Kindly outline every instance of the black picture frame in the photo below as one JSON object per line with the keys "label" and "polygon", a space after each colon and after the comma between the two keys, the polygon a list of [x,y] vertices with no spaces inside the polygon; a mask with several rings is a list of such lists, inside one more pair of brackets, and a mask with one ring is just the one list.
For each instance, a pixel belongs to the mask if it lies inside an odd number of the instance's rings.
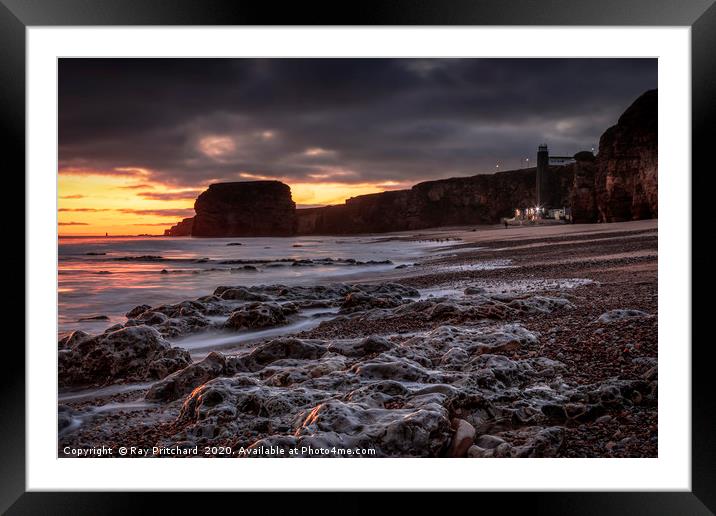
{"label": "black picture frame", "polygon": [[[713,167],[708,129],[716,126],[716,7],[713,0],[493,0],[365,0],[359,4],[310,2],[282,4],[217,0],[0,0],[0,109],[3,133],[3,157],[8,179],[12,174],[17,182],[14,192],[26,189],[18,171],[25,169],[25,28],[35,26],[132,25],[514,25],[690,26],[692,39],[692,169],[702,173],[692,175],[692,192],[705,192],[704,178]],[[483,507],[486,502],[506,503],[496,497],[509,497],[509,508],[556,514],[714,514],[716,506],[716,439],[713,435],[715,406],[712,383],[711,338],[692,345],[692,488],[691,492],[547,493],[473,493],[467,507]],[[87,514],[142,513],[149,509],[148,503],[157,500],[165,514],[178,506],[185,510],[205,506],[204,496],[182,494],[62,493],[25,492],[25,352],[15,340],[6,337],[5,344],[6,363],[0,378],[3,387],[0,402],[0,510],[12,514]],[[295,493],[287,507],[308,507],[310,494]],[[15,243],[25,238],[24,229],[16,222],[6,229]],[[341,506],[356,509],[365,508],[351,493],[341,500]],[[24,260],[15,254],[12,270],[24,267]],[[696,216],[697,202],[693,199],[692,223],[704,219]],[[234,508],[248,507],[246,494],[239,494],[243,502]],[[692,276],[700,262],[692,259]],[[413,502],[422,503],[422,496],[412,496]],[[278,510],[272,498],[271,513]],[[670,344],[688,347],[691,342]]]}

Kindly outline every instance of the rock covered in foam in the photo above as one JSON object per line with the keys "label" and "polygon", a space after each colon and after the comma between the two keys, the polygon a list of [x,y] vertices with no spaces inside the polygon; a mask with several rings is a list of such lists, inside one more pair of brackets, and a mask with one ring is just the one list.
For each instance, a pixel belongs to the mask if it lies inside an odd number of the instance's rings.
{"label": "rock covered in foam", "polygon": [[319,358],[325,354],[327,350],[325,344],[313,341],[305,340],[294,338],[279,338],[261,344],[245,356],[239,357],[232,361],[233,367],[239,371],[257,371],[274,362],[285,359],[291,359],[314,360]]}
{"label": "rock covered in foam", "polygon": [[238,375],[231,378],[218,378],[210,381],[195,389],[184,401],[177,422],[184,426],[182,437],[195,441],[210,442],[216,439],[226,438],[231,439],[238,435],[243,435],[250,439],[269,432],[292,433],[293,419],[303,410],[315,406],[330,396],[322,391],[303,387],[285,388],[262,385],[258,380],[242,375]]}
{"label": "rock covered in foam", "polygon": [[355,403],[347,403],[331,400],[317,406],[308,413],[296,432],[296,436],[321,434],[326,440],[326,444],[344,448],[368,448],[376,450],[376,456],[427,457],[437,455],[448,445],[451,433],[447,410],[439,404],[430,401],[392,409],[365,407]]}
{"label": "rock covered in foam", "polygon": [[[261,342],[238,355],[224,357],[216,352],[200,362],[179,368],[149,389],[147,400],[169,402],[182,399],[181,412],[160,444],[182,443],[242,447],[264,457],[263,446],[320,448],[332,456],[344,456],[340,450],[356,448],[372,449],[380,457],[407,456],[537,457],[558,455],[564,434],[553,425],[580,425],[633,404],[655,404],[656,374],[631,382],[610,380],[589,386],[564,382],[565,365],[540,355],[539,335],[521,324],[497,322],[524,313],[536,314],[571,308],[570,299],[517,293],[488,294],[475,292],[467,298],[438,297],[413,302],[410,288],[386,284],[364,285],[221,287],[212,295],[199,300],[145,310],[129,321],[126,330],[153,324],[156,329],[218,313],[250,321],[265,318],[271,326],[308,304],[339,307],[353,295],[369,303],[352,305],[356,310],[340,316],[351,324],[394,317],[420,318],[442,326],[426,331],[377,337],[309,339],[291,336]],[[66,337],[63,345],[78,348],[95,338],[81,333]],[[379,299],[393,299],[394,303],[373,302]],[[249,329],[251,323],[241,322],[239,328]],[[171,403],[172,410],[179,410],[179,403]]]}
{"label": "rock covered in foam", "polygon": [[151,386],[144,398],[153,401],[173,401],[190,392],[196,387],[205,383],[210,380],[223,374],[226,366],[226,358],[221,354],[216,352],[212,352],[202,361],[191,364],[184,368],[173,373]]}
{"label": "rock covered in foam", "polygon": [[473,458],[547,458],[556,456],[564,440],[564,429],[560,427],[546,427],[534,426],[509,433],[512,439],[524,444],[514,445],[500,437],[486,434],[478,437],[475,442],[467,451],[467,456]]}
{"label": "rock covered in foam", "polygon": [[227,328],[238,330],[245,329],[258,329],[281,325],[287,323],[288,321],[282,307],[276,303],[262,303],[256,302],[242,307],[231,314],[224,325]]}
{"label": "rock covered in foam", "polygon": [[542,313],[546,314],[551,313],[557,310],[566,309],[573,309],[574,306],[568,299],[543,296],[532,296],[521,299],[516,299],[508,303],[510,307],[526,313]]}
{"label": "rock covered in foam", "polygon": [[71,348],[84,341],[91,339],[93,337],[89,334],[81,330],[76,330],[61,338],[58,342],[58,349],[67,349]]}
{"label": "rock covered in foam", "polygon": [[392,308],[408,302],[400,296],[396,295],[371,295],[361,291],[349,293],[346,297],[341,305],[341,313],[348,313],[367,310],[375,308]]}
{"label": "rock covered in foam", "polygon": [[125,314],[128,319],[134,318],[142,314],[146,311],[152,308],[151,307],[150,305],[143,304],[137,306],[130,310]]}
{"label": "rock covered in foam", "polygon": [[651,315],[643,311],[634,309],[615,309],[604,313],[598,317],[595,323],[609,324],[610,323],[627,319],[644,318],[651,317]]}
{"label": "rock covered in foam", "polygon": [[122,381],[160,379],[190,364],[191,360],[187,351],[171,346],[156,329],[142,325],[125,328],[78,341],[71,348],[60,350],[58,357],[59,386],[91,385]]}
{"label": "rock covered in foam", "polygon": [[270,298],[268,296],[259,292],[253,292],[246,288],[242,287],[231,287],[233,288],[222,289],[221,294],[218,296],[222,299],[227,300],[252,301],[266,301]]}
{"label": "rock covered in foam", "polygon": [[384,352],[394,348],[395,344],[385,338],[377,336],[372,336],[361,339],[335,340],[328,345],[328,350],[343,355],[351,357],[361,357],[372,354]]}

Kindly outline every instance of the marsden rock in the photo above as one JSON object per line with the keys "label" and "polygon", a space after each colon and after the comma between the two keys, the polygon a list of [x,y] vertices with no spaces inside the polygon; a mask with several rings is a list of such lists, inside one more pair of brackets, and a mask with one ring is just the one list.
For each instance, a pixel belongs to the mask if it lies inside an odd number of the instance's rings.
{"label": "marsden rock", "polygon": [[196,214],[193,220],[192,235],[200,237],[231,237],[288,236],[295,233],[295,204],[292,200],[290,188],[285,184],[278,181],[251,181],[213,184],[197,198],[194,206]]}
{"label": "marsden rock", "polygon": [[76,339],[70,349],[61,349],[58,354],[58,384],[63,387],[112,383],[119,381],[143,381],[163,378],[175,371],[184,368],[192,362],[187,350],[172,347],[156,329],[143,325],[124,328],[87,339]]}

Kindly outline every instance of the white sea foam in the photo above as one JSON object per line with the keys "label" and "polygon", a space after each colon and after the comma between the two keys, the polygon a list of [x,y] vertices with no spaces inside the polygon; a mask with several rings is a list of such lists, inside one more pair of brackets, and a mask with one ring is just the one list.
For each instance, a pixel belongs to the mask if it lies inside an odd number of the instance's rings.
{"label": "white sea foam", "polygon": [[178,339],[171,343],[176,346],[188,350],[195,362],[204,358],[213,351],[220,351],[224,353],[228,353],[249,348],[252,343],[268,338],[289,335],[314,328],[327,319],[333,317],[338,309],[333,307],[326,309],[314,309],[301,311],[299,319],[287,325],[274,327],[262,330],[257,330],[238,332],[205,332]]}

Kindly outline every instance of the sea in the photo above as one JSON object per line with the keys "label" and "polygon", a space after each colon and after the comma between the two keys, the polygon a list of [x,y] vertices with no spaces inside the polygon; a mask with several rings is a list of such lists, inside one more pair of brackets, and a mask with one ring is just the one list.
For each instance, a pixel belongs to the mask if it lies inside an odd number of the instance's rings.
{"label": "sea", "polygon": [[114,324],[126,321],[125,313],[134,307],[143,304],[153,306],[196,298],[210,294],[220,285],[272,285],[321,284],[356,281],[414,263],[447,243],[438,241],[384,236],[255,238],[100,237],[61,237],[58,246],[58,336],[77,329],[93,333],[100,332]]}

